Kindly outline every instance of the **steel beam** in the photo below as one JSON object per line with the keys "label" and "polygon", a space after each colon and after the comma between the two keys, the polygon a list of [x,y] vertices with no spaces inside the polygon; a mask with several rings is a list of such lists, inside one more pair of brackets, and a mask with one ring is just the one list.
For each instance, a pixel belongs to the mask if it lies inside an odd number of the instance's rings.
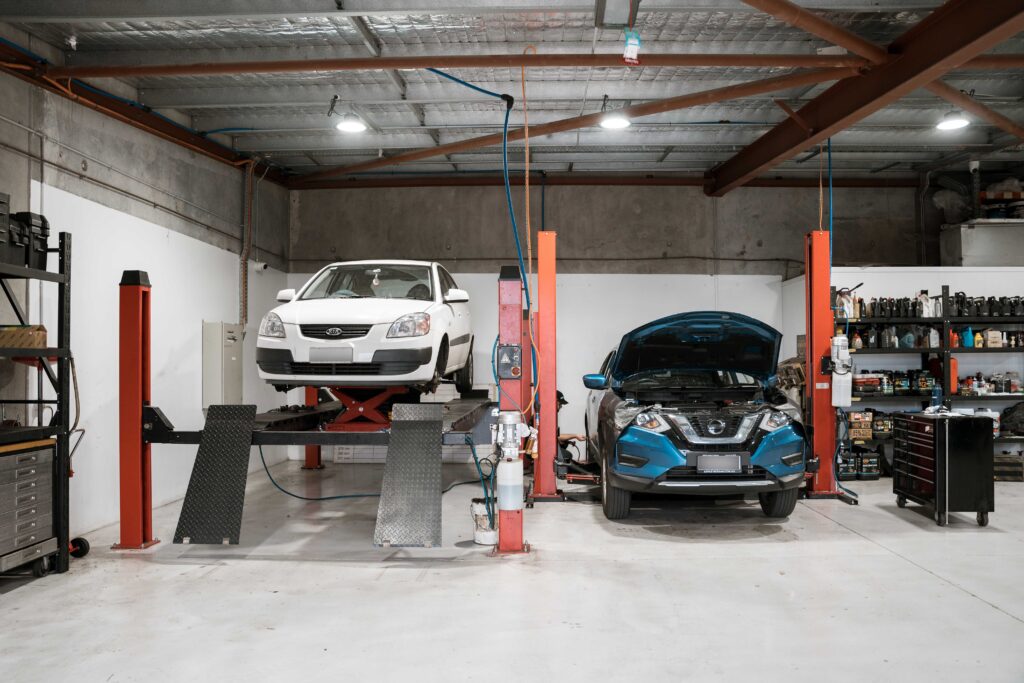
{"label": "steel beam", "polygon": [[[142,0],[93,0],[71,3],[66,0],[0,0],[0,21],[31,23],[82,23],[232,19],[278,19],[294,17],[387,16],[417,14],[453,14],[473,16],[522,12],[557,13],[592,13],[594,8],[593,1],[579,0],[480,0],[475,2],[446,0],[346,0],[342,6],[322,0],[290,0],[286,4],[276,0]],[[916,9],[930,9],[942,4],[937,0],[815,0],[814,6],[825,11],[850,11],[895,12]],[[736,0],[644,0],[639,12],[745,11],[744,4]]]}
{"label": "steel beam", "polygon": [[[440,68],[535,68],[588,67],[627,68],[620,54],[536,54],[435,55],[329,59],[190,63],[170,64],[52,66],[45,73],[55,79],[189,76],[247,74],[331,72],[341,71]],[[644,54],[641,66],[654,67],[729,67],[752,68],[842,68],[867,66],[867,61],[861,57],[842,55],[779,54],[769,55],[747,54],[665,54]]]}
{"label": "steel beam", "polygon": [[[799,86],[823,82],[853,75],[855,70],[842,70],[815,71],[773,78],[627,107],[621,111],[628,117],[639,117],[746,96],[773,92]],[[415,151],[351,166],[328,169],[300,177],[299,181],[309,181],[355,172],[372,170],[390,165],[500,144],[502,140],[502,134],[493,134]],[[602,115],[595,113],[539,125],[532,128],[532,135],[538,137],[597,125]],[[508,140],[513,141],[524,139],[524,129],[518,129],[508,133]]]}
{"label": "steel beam", "polygon": [[[917,27],[912,28],[886,49],[786,0],[743,0],[747,4],[784,22],[844,48],[877,64],[881,64],[888,60],[891,54],[902,54],[909,43],[924,32],[948,22],[947,14],[963,3],[950,1],[939,11],[932,13]],[[944,83],[936,81],[925,86],[930,92],[1018,137],[1024,138],[1024,129],[1009,119]],[[1020,55],[982,55],[962,63],[959,68],[1021,68]],[[974,7],[977,12],[979,7],[975,2]]]}
{"label": "steel beam", "polygon": [[954,0],[940,18],[931,23],[928,34],[905,43],[899,57],[881,64],[859,78],[837,83],[799,110],[799,114],[815,132],[810,135],[792,119],[788,119],[721,166],[710,173],[706,190],[711,196],[719,196],[755,177],[798,152],[829,137],[914,90],[932,82],[943,74],[1024,29],[1024,0],[1004,0],[987,4],[983,13],[969,0]]}

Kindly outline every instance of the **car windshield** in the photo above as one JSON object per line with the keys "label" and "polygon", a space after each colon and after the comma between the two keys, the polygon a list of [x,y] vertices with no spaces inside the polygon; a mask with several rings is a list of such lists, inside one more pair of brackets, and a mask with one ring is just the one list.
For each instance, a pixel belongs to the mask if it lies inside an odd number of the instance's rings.
{"label": "car windshield", "polygon": [[752,376],[732,371],[695,369],[697,370],[662,369],[637,373],[623,382],[622,388],[628,390],[663,388],[702,389],[748,389],[758,387],[758,382]]}
{"label": "car windshield", "polygon": [[318,275],[302,294],[301,299],[370,298],[432,300],[433,294],[429,266],[393,264],[349,264],[330,267]]}

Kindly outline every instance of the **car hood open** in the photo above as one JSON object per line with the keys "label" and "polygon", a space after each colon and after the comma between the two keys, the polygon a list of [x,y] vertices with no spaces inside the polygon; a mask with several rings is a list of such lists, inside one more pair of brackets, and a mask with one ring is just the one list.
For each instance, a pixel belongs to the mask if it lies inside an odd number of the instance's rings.
{"label": "car hood open", "polygon": [[611,373],[614,382],[619,383],[639,373],[663,370],[719,370],[743,373],[765,382],[776,373],[781,337],[781,333],[760,321],[737,313],[703,311],[674,315],[650,322],[624,335],[617,351]]}
{"label": "car hood open", "polygon": [[426,311],[434,302],[424,300],[373,298],[345,298],[296,300],[273,309],[281,318],[284,323],[297,324],[380,324],[393,322],[402,316],[410,313]]}

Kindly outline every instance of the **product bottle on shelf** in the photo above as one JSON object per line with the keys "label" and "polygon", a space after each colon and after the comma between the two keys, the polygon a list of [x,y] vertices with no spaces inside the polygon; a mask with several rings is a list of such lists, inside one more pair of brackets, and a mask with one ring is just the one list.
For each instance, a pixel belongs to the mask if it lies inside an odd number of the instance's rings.
{"label": "product bottle on shelf", "polygon": [[975,333],[974,340],[974,344],[975,348],[984,348],[984,341],[983,336],[980,331]]}
{"label": "product bottle on shelf", "polygon": [[852,343],[852,348],[856,349],[860,349],[864,348],[863,340],[859,332],[860,331],[855,331],[853,336]]}

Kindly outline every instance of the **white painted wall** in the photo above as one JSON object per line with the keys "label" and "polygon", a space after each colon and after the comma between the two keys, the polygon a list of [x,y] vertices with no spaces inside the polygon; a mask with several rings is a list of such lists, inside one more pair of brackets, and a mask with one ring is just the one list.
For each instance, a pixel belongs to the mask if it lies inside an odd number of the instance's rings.
{"label": "white painted wall", "polygon": [[[178,429],[197,429],[203,426],[201,407],[201,321],[237,321],[237,256],[225,250],[52,187],[32,183],[32,210],[45,215],[51,224],[51,248],[57,245],[57,232],[64,231],[72,233],[72,349],[77,366],[81,398],[81,424],[87,432],[74,460],[75,475],[71,483],[71,533],[83,533],[118,520],[118,285],[123,269],[147,270],[152,282],[152,402],[163,410]],[[278,394],[258,380],[255,366],[255,343],[259,320],[265,310],[260,304],[286,285],[283,272],[270,270],[250,275],[250,313],[244,345],[244,398],[264,411],[283,403]],[[153,500],[157,506],[184,496],[197,447],[158,445],[153,447]],[[50,332],[51,345],[56,343],[56,286],[47,284],[43,290],[42,319]],[[284,459],[284,449],[265,449],[269,462]],[[255,455],[249,470],[261,467]],[[31,308],[38,317],[38,299]]]}
{"label": "white painted wall", "polygon": [[[582,432],[585,390],[581,379],[583,374],[597,371],[606,354],[616,345],[624,333],[646,322],[675,313],[698,310],[725,310],[751,315],[781,330],[782,320],[781,277],[769,275],[725,275],[569,274],[559,276],[557,282],[558,382],[569,403],[560,415],[560,427],[565,432]],[[475,335],[474,359],[477,385],[490,384],[490,356],[497,331],[497,274],[452,274],[459,285],[469,292]],[[299,288],[312,274],[293,274],[288,275],[288,286]]]}

